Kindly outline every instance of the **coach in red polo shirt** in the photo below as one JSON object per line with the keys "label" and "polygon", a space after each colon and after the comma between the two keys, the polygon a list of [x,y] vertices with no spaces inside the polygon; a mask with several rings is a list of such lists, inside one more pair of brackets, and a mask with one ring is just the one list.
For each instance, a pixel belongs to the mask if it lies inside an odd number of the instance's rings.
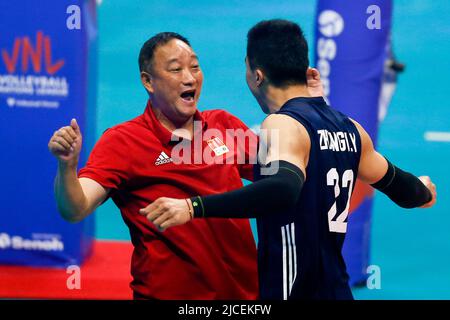
{"label": "coach in red polo shirt", "polygon": [[[143,114],[133,119],[106,130],[94,148],[85,167],[77,173],[77,165],[83,139],[75,119],[71,124],[56,131],[49,143],[49,148],[58,160],[58,172],[55,181],[55,191],[59,211],[66,220],[76,222],[85,218],[110,196],[115,202],[129,228],[134,249],[131,268],[133,279],[131,285],[135,298],[166,299],[257,299],[257,280],[256,248],[248,219],[200,219],[164,232],[159,232],[139,211],[161,196],[180,198],[224,192],[242,187],[241,178],[252,179],[251,159],[256,154],[256,139],[239,119],[224,111],[216,110],[200,112],[196,109],[201,90],[203,77],[196,55],[185,38],[175,33],[160,33],[150,39],[143,45],[139,57],[139,64],[142,82],[149,94],[149,100]],[[248,134],[251,142],[242,144],[230,135],[230,129],[240,129]],[[205,162],[205,154],[211,161]],[[244,164],[236,158],[245,159]]]}

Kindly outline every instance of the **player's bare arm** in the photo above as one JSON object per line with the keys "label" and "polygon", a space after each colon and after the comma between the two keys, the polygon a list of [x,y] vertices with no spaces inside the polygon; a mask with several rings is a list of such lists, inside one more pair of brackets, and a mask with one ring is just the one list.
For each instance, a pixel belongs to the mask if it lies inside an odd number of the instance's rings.
{"label": "player's bare arm", "polygon": [[58,160],[58,168],[54,186],[56,200],[59,212],[64,219],[70,222],[79,222],[95,210],[106,198],[109,191],[92,179],[77,177],[77,167],[82,145],[82,137],[80,129],[75,119],[73,119],[70,125],[61,128],[55,132],[48,143],[48,147],[50,151]]}
{"label": "player's bare arm", "polygon": [[[270,168],[276,168],[275,173],[243,188],[222,194],[203,197],[196,197],[189,199],[160,198],[145,208],[141,209],[140,213],[162,230],[178,225],[186,223],[194,217],[199,218],[215,217],[230,218],[252,218],[265,214],[272,214],[278,210],[288,209],[296,204],[300,191],[305,179],[306,167],[309,159],[310,143],[310,138],[305,128],[291,117],[284,115],[275,114],[267,117],[261,126],[262,132],[267,132],[267,135],[263,134],[261,143],[267,144],[267,155],[262,164]],[[286,137],[297,137],[294,139],[286,139]]]}
{"label": "player's bare arm", "polygon": [[390,162],[374,149],[373,143],[370,137],[360,124],[353,120],[360,134],[362,147],[361,158],[358,171],[358,178],[374,187],[384,193],[399,206],[406,208],[412,208],[416,207],[427,208],[433,206],[436,201],[436,187],[428,176],[422,176],[417,178],[411,174],[398,168]]}

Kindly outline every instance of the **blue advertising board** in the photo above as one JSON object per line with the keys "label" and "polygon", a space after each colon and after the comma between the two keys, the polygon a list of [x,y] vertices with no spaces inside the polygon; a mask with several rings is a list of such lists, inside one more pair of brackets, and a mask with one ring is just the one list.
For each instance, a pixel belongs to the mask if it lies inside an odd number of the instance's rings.
{"label": "blue advertising board", "polygon": [[[331,0],[318,0],[315,30],[315,64],[320,72],[327,98],[331,106],[359,122],[367,131],[375,143],[377,139],[379,101],[391,24],[392,0],[363,0],[353,1]],[[367,277],[367,269],[369,265],[372,200],[373,191],[370,187],[358,181],[352,199],[346,240],[343,249],[351,284],[363,283]]]}
{"label": "blue advertising board", "polygon": [[0,264],[63,267],[74,264],[81,264],[91,251],[95,220],[91,217],[78,224],[71,224],[63,220],[57,212],[53,189],[58,161],[49,153],[47,145],[50,138],[57,129],[70,124],[71,118],[76,118],[82,130],[84,144],[79,166],[84,165],[88,152],[95,138],[96,50],[96,6],[94,0],[44,0],[37,2],[33,0],[1,1],[0,7],[0,140],[2,147],[0,154],[1,179],[0,196]]}

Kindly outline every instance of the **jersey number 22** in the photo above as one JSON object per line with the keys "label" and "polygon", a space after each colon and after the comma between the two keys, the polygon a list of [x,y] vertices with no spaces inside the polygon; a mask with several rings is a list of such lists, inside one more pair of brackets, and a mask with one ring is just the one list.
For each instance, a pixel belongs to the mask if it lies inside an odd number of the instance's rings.
{"label": "jersey number 22", "polygon": [[335,200],[332,206],[328,212],[329,232],[346,233],[347,229],[347,220],[349,208],[350,207],[351,191],[353,187],[354,179],[354,174],[352,170],[347,170],[343,173],[342,178],[342,188],[346,188],[348,189],[346,205],[345,209],[337,215],[338,211],[337,204],[337,200],[340,195],[341,191],[340,186],[340,178],[336,168],[333,168],[328,171],[327,176],[327,185],[334,187],[334,192]]}

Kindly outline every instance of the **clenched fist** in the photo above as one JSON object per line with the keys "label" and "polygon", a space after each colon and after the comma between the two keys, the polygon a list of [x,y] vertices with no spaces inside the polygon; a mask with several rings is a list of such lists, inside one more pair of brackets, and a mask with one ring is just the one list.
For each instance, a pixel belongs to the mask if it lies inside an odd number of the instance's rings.
{"label": "clenched fist", "polygon": [[139,210],[140,214],[147,217],[147,219],[151,222],[161,231],[163,231],[168,228],[186,223],[192,219],[191,213],[192,211],[192,204],[190,199],[178,199],[161,197],[156,200],[152,203],[146,207]]}
{"label": "clenched fist", "polygon": [[82,144],[82,137],[80,129],[75,119],[72,119],[70,125],[63,127],[56,131],[55,131],[48,144],[48,147],[50,151],[60,162],[64,164],[76,166],[78,163],[79,155],[81,150]]}

